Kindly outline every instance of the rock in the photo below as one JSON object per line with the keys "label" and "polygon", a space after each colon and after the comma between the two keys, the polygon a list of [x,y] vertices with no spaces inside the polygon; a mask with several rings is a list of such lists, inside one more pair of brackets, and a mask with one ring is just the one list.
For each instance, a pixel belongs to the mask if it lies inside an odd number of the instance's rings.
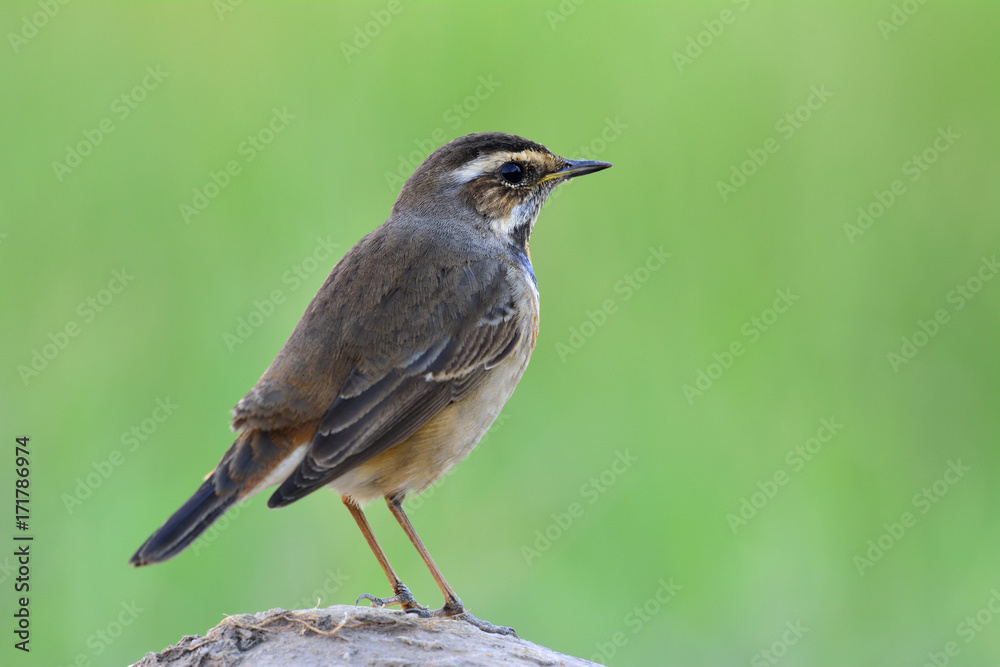
{"label": "rock", "polygon": [[187,636],[159,653],[149,653],[133,667],[315,667],[341,665],[364,665],[401,667],[411,665],[453,667],[499,664],[532,666],[563,665],[576,667],[596,664],[563,654],[518,638],[486,633],[467,623],[450,619],[424,618],[398,611],[370,607],[337,605],[322,609],[291,611],[280,609],[228,617],[204,636]]}

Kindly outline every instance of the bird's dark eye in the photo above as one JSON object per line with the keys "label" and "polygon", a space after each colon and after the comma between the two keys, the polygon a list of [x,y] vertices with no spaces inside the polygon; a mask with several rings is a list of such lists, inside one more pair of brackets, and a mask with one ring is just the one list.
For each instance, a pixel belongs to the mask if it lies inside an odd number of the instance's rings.
{"label": "bird's dark eye", "polygon": [[521,164],[514,162],[507,162],[500,167],[500,174],[504,180],[511,184],[515,185],[519,183],[524,179],[525,173],[525,169]]}

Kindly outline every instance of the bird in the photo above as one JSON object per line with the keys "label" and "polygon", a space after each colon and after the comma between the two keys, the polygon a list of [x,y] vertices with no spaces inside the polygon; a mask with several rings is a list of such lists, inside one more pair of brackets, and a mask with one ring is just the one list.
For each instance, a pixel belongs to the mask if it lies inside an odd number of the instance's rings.
{"label": "bird", "polygon": [[[359,596],[378,608],[393,605],[420,616],[460,619],[488,632],[513,636],[514,630],[478,619],[468,612],[431,557],[402,507],[406,496],[426,490],[468,454],[494,422],[525,372],[539,332],[539,296],[528,243],[542,204],[555,187],[572,179],[613,166],[605,161],[562,158],[538,143],[503,132],[482,132],[456,138],[433,151],[404,184],[387,220],[358,241],[335,265],[275,358],[254,386],[233,408],[231,426],[238,436],[194,494],[141,545],[129,562],[140,567],[174,558],[233,505],[276,485],[267,507],[281,508],[327,485],[332,488],[352,515],[389,581],[393,595],[381,598],[366,593]],[[382,498],[424,561],[444,597],[444,606],[434,612],[417,602],[396,573],[374,535],[362,507]]]}

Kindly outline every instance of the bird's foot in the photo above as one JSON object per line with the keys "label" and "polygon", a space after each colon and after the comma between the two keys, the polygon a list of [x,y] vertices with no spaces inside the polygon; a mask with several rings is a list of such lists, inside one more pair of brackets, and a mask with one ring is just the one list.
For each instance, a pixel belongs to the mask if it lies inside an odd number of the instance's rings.
{"label": "bird's foot", "polygon": [[404,584],[401,583],[394,587],[395,596],[384,598],[379,598],[367,593],[361,594],[356,601],[356,605],[360,604],[361,600],[370,600],[372,607],[382,608],[392,605],[399,604],[404,611],[415,613],[427,612],[427,608],[417,602],[412,594]]}
{"label": "bird's foot", "polygon": [[430,611],[425,608],[407,610],[408,613],[413,613],[424,618],[438,617],[443,618],[449,618],[466,622],[487,633],[518,637],[515,631],[509,627],[495,625],[477,618],[465,610],[461,600],[457,599],[447,601],[444,607],[434,611]]}
{"label": "bird's foot", "polygon": [[500,635],[518,637],[513,628],[504,626],[499,626],[477,618],[468,612],[463,612],[452,617],[467,622],[485,632]]}

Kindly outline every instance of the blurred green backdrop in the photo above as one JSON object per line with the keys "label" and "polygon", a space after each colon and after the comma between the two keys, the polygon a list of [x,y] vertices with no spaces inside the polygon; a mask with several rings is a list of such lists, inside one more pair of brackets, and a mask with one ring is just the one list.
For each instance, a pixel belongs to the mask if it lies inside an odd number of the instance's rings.
{"label": "blurred green backdrop", "polygon": [[[608,159],[616,168],[560,189],[545,207],[531,243],[542,299],[541,336],[530,368],[499,421],[477,452],[424,497],[409,500],[414,522],[452,584],[478,616],[517,628],[523,638],[608,664],[754,665],[996,664],[1000,649],[997,331],[1000,146],[1000,7],[995,3],[777,3],[773,2],[243,3],[4,2],[0,7],[0,275],[2,279],[2,477],[11,509],[14,436],[31,437],[31,653],[16,652],[9,628],[1,654],[8,665],[123,664],[218,623],[224,614],[351,602],[360,592],[387,593],[384,577],[338,498],[324,491],[274,513],[257,497],[172,562],[139,571],[125,564],[136,547],[192,492],[231,442],[227,412],[265,369],[338,257],[387,216],[403,177],[438,144],[471,131],[502,130],[525,135],[566,156]],[[437,606],[441,596],[401,531],[379,503],[369,513],[391,560],[421,601]],[[14,612],[14,559],[0,558],[5,628]],[[0,553],[12,554],[13,517],[7,513]]]}

